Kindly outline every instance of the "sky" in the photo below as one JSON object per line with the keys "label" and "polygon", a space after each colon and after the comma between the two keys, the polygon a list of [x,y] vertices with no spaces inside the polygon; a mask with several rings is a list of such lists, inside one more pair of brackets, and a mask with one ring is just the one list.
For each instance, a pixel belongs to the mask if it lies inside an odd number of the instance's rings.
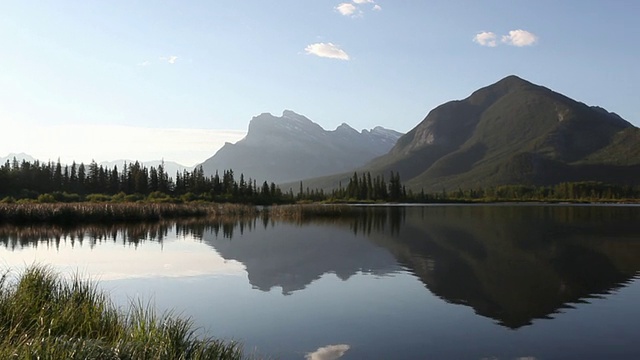
{"label": "sky", "polygon": [[382,126],[404,132],[411,130],[435,107],[450,100],[463,99],[476,90],[513,74],[588,104],[601,106],[622,116],[635,125],[640,126],[640,0],[506,0],[502,1],[408,0],[275,0],[179,0],[0,1],[0,156],[23,152],[43,160],[98,162],[125,158],[140,161],[166,159],[190,166],[208,159],[226,142],[241,140],[252,117],[265,112],[280,115],[284,109],[294,110],[330,130],[345,122],[359,130]]}

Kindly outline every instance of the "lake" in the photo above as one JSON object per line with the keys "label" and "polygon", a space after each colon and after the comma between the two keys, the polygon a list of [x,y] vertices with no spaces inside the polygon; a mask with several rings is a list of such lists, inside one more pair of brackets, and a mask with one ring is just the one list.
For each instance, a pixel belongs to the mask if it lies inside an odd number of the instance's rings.
{"label": "lake", "polygon": [[0,265],[18,270],[32,263],[48,264],[66,274],[78,272],[98,282],[123,308],[133,299],[141,298],[161,309],[173,309],[178,313],[193,317],[202,334],[242,341],[248,354],[284,359],[640,359],[640,206],[544,205],[441,205],[437,206],[362,206],[350,215],[339,218],[324,217],[310,220],[274,221],[267,216],[233,221],[194,221],[127,226],[67,228],[47,227],[0,227]]}

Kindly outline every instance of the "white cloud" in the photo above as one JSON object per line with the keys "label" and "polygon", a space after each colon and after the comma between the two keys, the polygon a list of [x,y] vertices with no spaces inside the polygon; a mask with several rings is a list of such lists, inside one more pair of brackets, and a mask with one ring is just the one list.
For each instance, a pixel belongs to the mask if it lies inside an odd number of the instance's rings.
{"label": "white cloud", "polygon": [[483,31],[475,35],[474,39],[472,40],[482,46],[493,47],[497,46],[497,37],[496,33]]}
{"label": "white cloud", "polygon": [[339,13],[345,16],[358,17],[362,17],[364,13],[360,8],[362,5],[369,4],[374,4],[372,8],[373,11],[378,11],[382,10],[381,6],[377,5],[374,0],[352,0],[352,2],[345,2],[341,3],[337,6],[335,8]]}
{"label": "white cloud", "polygon": [[151,62],[149,61],[144,61],[140,63],[137,65],[139,66],[145,67],[151,64]]}
{"label": "white cloud", "polygon": [[178,59],[178,56],[174,55],[170,55],[172,56],[164,57],[165,56],[158,58],[162,61],[166,61],[167,63],[172,64],[172,65],[176,63]]}
{"label": "white cloud", "polygon": [[306,360],[335,360],[341,358],[350,348],[350,346],[346,344],[341,344],[337,345],[330,345],[322,347],[311,353],[306,354],[305,357]]}
{"label": "white cloud", "polygon": [[350,3],[342,3],[335,7],[335,8],[339,13],[345,16],[351,16],[355,13],[357,12],[357,7]]}
{"label": "white cloud", "polygon": [[330,43],[316,43],[308,45],[305,49],[305,53],[327,58],[345,60],[349,60],[350,58],[348,54],[344,50],[340,49],[336,44]]}
{"label": "white cloud", "polygon": [[538,38],[535,34],[524,30],[519,29],[517,30],[513,30],[509,32],[509,35],[502,36],[502,42],[510,45],[520,47],[533,45],[537,42]]}

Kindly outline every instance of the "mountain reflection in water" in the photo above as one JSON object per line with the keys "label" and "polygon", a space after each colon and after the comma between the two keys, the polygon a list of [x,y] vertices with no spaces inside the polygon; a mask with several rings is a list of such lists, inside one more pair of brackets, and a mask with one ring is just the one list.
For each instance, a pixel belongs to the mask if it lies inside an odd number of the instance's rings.
{"label": "mountain reflection in water", "polygon": [[402,213],[395,216],[404,219],[397,235],[372,233],[370,239],[393,253],[399,262],[410,269],[426,286],[431,292],[449,302],[471,306],[478,314],[489,317],[510,328],[516,328],[530,324],[533,319],[546,318],[564,308],[610,292],[623,286],[639,274],[640,268],[640,207],[545,206],[445,206],[414,209],[393,208],[388,211]]}
{"label": "mountain reflection in water", "polygon": [[358,273],[382,276],[406,270],[418,277],[429,291],[448,302],[472,307],[477,314],[494,319],[501,325],[514,329],[531,324],[534,319],[547,318],[573,304],[611,293],[636,278],[640,270],[640,208],[629,206],[503,206],[490,206],[362,207],[349,216],[301,221],[274,221],[266,216],[233,221],[166,223],[120,227],[93,227],[78,229],[0,227],[0,242],[9,250],[43,243],[58,244],[62,241],[80,242],[89,241],[92,247],[106,241],[120,241],[135,244],[142,241],[162,241],[170,233],[193,237],[213,248],[226,260],[235,260],[243,264],[253,287],[264,292],[279,286],[285,296],[304,289],[325,274],[334,273],[343,281]]}

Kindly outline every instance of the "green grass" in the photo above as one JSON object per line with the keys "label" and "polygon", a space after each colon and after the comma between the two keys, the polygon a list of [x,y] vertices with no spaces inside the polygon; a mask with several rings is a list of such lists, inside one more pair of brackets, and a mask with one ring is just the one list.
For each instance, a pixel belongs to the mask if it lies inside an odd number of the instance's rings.
{"label": "green grass", "polygon": [[126,314],[116,308],[105,293],[98,290],[95,283],[81,280],[77,275],[70,280],[66,280],[49,268],[41,266],[28,267],[15,281],[7,271],[0,278],[0,359],[115,359],[243,359],[242,351],[238,343],[206,338],[197,338],[192,321],[175,315],[170,312],[159,314],[150,306],[134,301]]}

